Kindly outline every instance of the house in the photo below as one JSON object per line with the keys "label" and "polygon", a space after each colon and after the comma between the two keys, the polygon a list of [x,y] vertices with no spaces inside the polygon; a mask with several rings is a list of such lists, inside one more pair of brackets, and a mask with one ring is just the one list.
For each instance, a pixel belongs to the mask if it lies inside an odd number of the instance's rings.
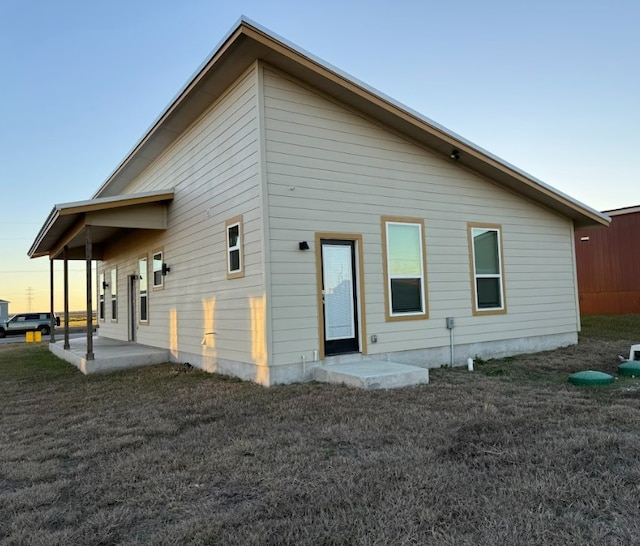
{"label": "house", "polygon": [[3,322],[7,320],[9,316],[8,307],[10,302],[9,301],[0,299],[0,322]]}
{"label": "house", "polygon": [[[463,363],[475,355],[489,357],[544,350],[576,343],[580,324],[575,265],[574,228],[608,224],[608,217],[585,206],[247,20],[240,21],[90,200],[54,206],[29,251],[31,257],[47,256],[52,260],[85,260],[91,285],[91,260],[98,260],[97,293],[87,292],[87,309],[97,300],[100,337],[164,349],[171,360],[269,385],[311,379],[315,370],[340,362],[372,359],[427,367]],[[89,365],[94,357],[90,334],[85,351]]]}
{"label": "house", "polygon": [[593,227],[577,230],[575,236],[580,308],[584,314],[623,314],[640,313],[640,206],[632,206],[603,212],[611,218],[611,226],[607,229]]}

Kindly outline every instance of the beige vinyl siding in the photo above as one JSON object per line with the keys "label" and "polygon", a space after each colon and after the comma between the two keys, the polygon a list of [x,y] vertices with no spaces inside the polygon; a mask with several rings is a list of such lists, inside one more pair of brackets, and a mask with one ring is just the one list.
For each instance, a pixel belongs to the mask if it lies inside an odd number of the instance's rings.
{"label": "beige vinyl siding", "polygon": [[[570,222],[456,165],[453,161],[415,145],[304,86],[274,69],[264,68],[265,146],[268,190],[271,261],[271,292],[274,365],[297,362],[319,347],[317,316],[315,253],[298,251],[298,240],[313,243],[315,232],[357,233],[363,236],[367,335],[377,334],[379,343],[367,345],[369,354],[444,346],[450,343],[444,317],[453,316],[456,320],[456,343],[470,343],[577,331],[576,306]],[[428,320],[389,322],[385,320],[381,217],[386,215],[424,218],[427,270]],[[508,314],[473,317],[471,282],[467,234],[467,222],[500,224],[504,255],[504,283]]]}
{"label": "beige vinyl siding", "polygon": [[[134,236],[110,245],[101,267],[108,269],[117,264],[119,275],[119,321],[101,328],[101,335],[127,340],[127,276],[135,272],[138,257],[146,254],[150,260],[155,249],[163,248],[163,261],[172,269],[165,278],[163,290],[149,289],[149,324],[138,328],[137,342],[170,349],[175,354],[191,353],[206,357],[253,363],[266,361],[265,355],[256,355],[255,346],[262,346],[266,327],[264,316],[264,292],[259,169],[256,70],[254,65],[146,170],[125,189],[125,194],[169,188],[175,188],[175,198],[169,207],[167,231],[139,232]],[[228,280],[226,270],[225,220],[242,214],[244,237],[244,278]]]}

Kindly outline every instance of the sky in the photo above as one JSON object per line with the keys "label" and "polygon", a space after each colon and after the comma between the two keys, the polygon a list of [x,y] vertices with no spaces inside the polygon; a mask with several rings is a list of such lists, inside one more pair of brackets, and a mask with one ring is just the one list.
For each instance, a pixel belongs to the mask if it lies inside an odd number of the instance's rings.
{"label": "sky", "polygon": [[[214,0],[112,0],[105,2],[73,0],[0,0],[0,299],[10,300],[10,313],[49,309],[49,259],[30,260],[26,254],[54,204],[88,199],[99,188],[242,15],[590,207],[605,210],[640,204],[640,190],[637,174],[640,169],[640,2],[636,0],[484,0],[459,0],[455,3],[427,0],[220,1]],[[85,306],[84,262],[70,262],[72,311]],[[55,263],[55,310],[62,309],[62,264]]]}

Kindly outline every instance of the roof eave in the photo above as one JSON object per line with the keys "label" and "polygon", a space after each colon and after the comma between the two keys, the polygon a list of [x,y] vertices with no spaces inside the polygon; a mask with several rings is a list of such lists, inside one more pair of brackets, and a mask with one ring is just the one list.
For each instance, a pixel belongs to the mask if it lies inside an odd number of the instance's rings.
{"label": "roof eave", "polygon": [[[174,198],[174,189],[147,192],[136,194],[129,194],[106,198],[102,198],[59,204],[54,206],[27,253],[30,258],[37,258],[45,256],[51,257],[51,252],[59,240],[58,236],[52,231],[58,221],[64,218],[83,217],[87,213],[124,207],[169,201]],[[45,243],[48,236],[52,236],[56,240]]]}
{"label": "roof eave", "polygon": [[[175,138],[212,102],[206,100],[211,87],[216,87],[210,82],[222,79],[212,75],[232,77],[235,73],[229,70],[230,65],[237,64],[236,71],[245,69],[248,63],[260,58],[309,82],[320,86],[322,91],[332,94],[354,108],[406,134],[410,138],[448,157],[454,148],[460,152],[458,164],[476,171],[572,219],[576,227],[601,224],[608,225],[610,218],[548,185],[442,126],[331,65],[246,18],[242,17],[210,55],[95,194],[94,198],[117,194],[143,169]],[[201,105],[202,110],[189,108],[189,101]],[[231,57],[240,62],[236,63],[227,62]]]}
{"label": "roof eave", "polygon": [[38,251],[38,248],[49,231],[54,224],[59,214],[59,205],[54,205],[54,206],[37,235],[27,254],[31,258],[36,258],[48,255],[48,252]]}

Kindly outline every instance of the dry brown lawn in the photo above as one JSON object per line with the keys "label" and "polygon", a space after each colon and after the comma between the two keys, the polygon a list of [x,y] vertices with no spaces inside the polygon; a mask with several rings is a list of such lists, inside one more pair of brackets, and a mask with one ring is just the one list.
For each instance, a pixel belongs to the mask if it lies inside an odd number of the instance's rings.
{"label": "dry brown lawn", "polygon": [[596,327],[578,346],[552,352],[482,363],[473,374],[463,369],[433,369],[430,385],[391,391],[364,392],[343,387],[312,383],[269,388],[209,375],[178,365],[165,365],[87,378],[49,354],[46,347],[10,345],[0,347],[0,543],[17,545],[100,544],[376,545],[399,544],[477,545],[558,544],[630,545],[640,543],[640,379],[622,378],[607,388],[577,388],[567,383],[567,374],[584,368],[615,372],[618,354],[627,354],[632,340],[598,334]]}

